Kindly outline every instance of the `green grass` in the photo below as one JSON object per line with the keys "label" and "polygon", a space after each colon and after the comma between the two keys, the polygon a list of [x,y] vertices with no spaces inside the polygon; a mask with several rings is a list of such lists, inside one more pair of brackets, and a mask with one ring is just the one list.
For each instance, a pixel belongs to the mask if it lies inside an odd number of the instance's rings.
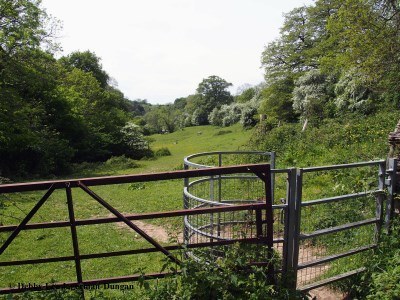
{"label": "green grass", "polygon": [[[117,159],[115,165],[108,163],[84,164],[76,167],[75,171],[69,178],[110,175],[149,173],[182,169],[184,156],[200,152],[222,150],[238,150],[248,139],[252,131],[243,130],[238,123],[223,134],[219,134],[221,128],[209,126],[190,127],[171,134],[150,136],[152,150],[168,148],[172,155],[158,157],[154,160],[142,160],[135,163],[124,159]],[[163,181],[93,187],[95,192],[121,212],[126,213],[138,213],[181,209],[183,204],[182,197],[183,184],[182,180]],[[22,232],[1,256],[0,261],[4,261],[73,255],[73,251],[69,228],[33,230]],[[119,227],[115,224],[77,227],[80,250],[82,254],[116,251],[140,248],[151,248],[150,244],[129,229]],[[164,256],[160,254],[144,254],[82,261],[83,279],[89,279],[137,274],[142,267],[147,272],[159,272],[163,262]],[[14,285],[19,282],[44,283],[54,281],[75,281],[74,261],[36,265],[2,267],[0,274],[0,287]],[[1,211],[0,222],[4,225],[17,224],[36,203],[45,192],[28,192],[14,194],[0,195],[2,202],[5,206]],[[48,222],[68,219],[65,191],[57,189],[30,222]],[[110,212],[102,207],[81,190],[72,189],[76,219],[105,216],[111,216]],[[182,229],[182,218],[152,220],[147,222],[163,226],[173,236]],[[6,238],[10,233],[0,233],[0,240]]]}
{"label": "green grass", "polygon": [[[171,134],[151,136],[153,150],[168,148],[172,156],[161,156],[154,160],[143,160],[133,163],[119,159],[117,165],[105,164],[85,164],[77,167],[72,177],[79,177],[159,172],[182,169],[183,157],[191,154],[209,151],[243,149],[242,145],[252,136],[247,150],[277,151],[277,167],[300,167],[347,163],[385,158],[388,151],[387,136],[393,129],[399,117],[399,112],[383,112],[374,116],[343,118],[324,121],[319,128],[311,126],[303,133],[299,124],[285,124],[263,134],[258,130],[247,131],[236,125],[225,129],[209,126],[191,127]],[[182,180],[167,181],[126,184],[93,188],[94,191],[123,213],[138,213],[182,209]],[[377,168],[360,168],[355,171],[347,170],[343,172],[333,171],[305,175],[303,191],[304,201],[373,189],[377,186]],[[46,256],[72,255],[72,246],[68,229],[25,231],[1,257],[2,261]],[[322,205],[302,210],[302,233],[374,217],[374,197],[337,205]],[[82,253],[91,253],[123,250],[147,246],[146,242],[127,229],[108,224],[104,225],[79,227],[78,234]],[[158,271],[163,262],[160,254],[103,259],[83,261],[84,279],[132,274],[144,266],[147,272]],[[74,280],[74,262],[49,264],[38,267],[6,267],[0,273],[0,286],[6,286],[12,282],[35,282],[39,279],[43,282],[67,280]],[[374,228],[370,227],[311,240],[312,246],[320,249],[326,255],[340,252],[373,242],[371,238]],[[39,193],[23,193],[11,196],[3,202],[6,206],[0,219],[3,224],[14,224],[24,216],[40,197]],[[68,220],[64,191],[57,191],[32,222]],[[73,196],[77,219],[97,216],[111,215],[81,191],[73,189]],[[334,262],[324,276],[333,275],[360,266],[369,255],[357,255]],[[178,233],[182,225],[182,219],[176,218],[172,220],[157,219],[149,222],[166,228],[171,233]],[[246,184],[232,183],[232,189],[224,196],[235,199],[238,188],[245,194],[250,191],[249,198],[258,193],[256,187],[249,189]],[[276,200],[286,196],[286,175],[277,176]],[[216,156],[201,157],[201,163],[217,164]],[[203,192],[208,193],[210,188],[206,186]],[[249,158],[249,161],[256,162],[257,158]],[[4,238],[6,234],[0,234],[0,238]]]}

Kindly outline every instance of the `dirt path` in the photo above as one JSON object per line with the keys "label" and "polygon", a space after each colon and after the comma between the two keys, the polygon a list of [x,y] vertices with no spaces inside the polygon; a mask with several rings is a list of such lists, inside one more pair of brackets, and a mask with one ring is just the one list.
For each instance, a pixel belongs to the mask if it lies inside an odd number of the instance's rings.
{"label": "dirt path", "polygon": [[[303,269],[298,272],[298,286],[303,286],[307,284],[312,282],[319,277],[329,269],[329,265],[326,264],[316,266]],[[338,291],[333,290],[326,286],[314,289],[309,292],[311,299],[322,300],[337,300],[344,299],[345,295]],[[318,249],[311,246],[300,246],[299,253],[299,263],[311,261],[315,260],[319,258],[318,253]]]}

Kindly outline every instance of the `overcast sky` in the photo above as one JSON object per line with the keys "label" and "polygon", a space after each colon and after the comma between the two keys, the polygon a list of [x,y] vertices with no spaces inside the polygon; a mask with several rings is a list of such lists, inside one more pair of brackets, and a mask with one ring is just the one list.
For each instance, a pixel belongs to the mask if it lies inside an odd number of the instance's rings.
{"label": "overcast sky", "polygon": [[119,89],[130,99],[146,99],[152,104],[173,102],[177,98],[187,96],[194,93],[199,82],[210,75],[220,76],[234,85],[231,92],[235,93],[238,87],[246,83],[254,85],[263,81],[263,72],[260,68],[260,58],[265,45],[277,37],[283,22],[283,14],[296,7],[311,4],[313,0],[282,0],[278,1],[262,0],[102,0],[42,0],[42,7],[51,15],[63,23],[59,41],[63,49],[62,55],[66,55],[74,51],[83,51],[90,50],[100,57],[104,70],[117,81]]}

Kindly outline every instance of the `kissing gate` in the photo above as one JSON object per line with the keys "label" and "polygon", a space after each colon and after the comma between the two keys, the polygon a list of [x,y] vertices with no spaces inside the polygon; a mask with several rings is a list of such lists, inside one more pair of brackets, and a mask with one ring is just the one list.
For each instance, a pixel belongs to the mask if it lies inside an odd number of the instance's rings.
{"label": "kissing gate", "polygon": [[[0,266],[3,270],[17,266],[72,262],[74,266],[74,280],[21,286],[15,286],[5,277],[0,277],[0,294],[52,288],[88,287],[108,283],[116,283],[165,277],[172,272],[156,272],[97,278],[86,275],[84,262],[94,259],[160,253],[178,267],[174,273],[179,273],[180,253],[184,250],[184,256],[194,259],[215,259],[223,254],[225,246],[238,242],[254,244],[264,251],[264,260],[250,263],[266,266],[267,279],[273,283],[280,276],[282,283],[291,288],[306,291],[346,278],[363,271],[362,256],[376,247],[379,234],[384,226],[388,227],[393,213],[396,160],[390,159],[387,165],[385,160],[319,167],[276,169],[274,152],[209,152],[189,156],[184,159],[184,170],[150,174],[115,176],[0,185],[0,196],[7,196],[11,201],[16,194],[27,192],[32,196],[41,191],[45,193],[18,225],[0,225]],[[171,181],[176,183],[176,179],[184,179],[184,209],[130,214],[124,213],[116,201],[105,200],[95,188],[103,186]],[[23,231],[69,228],[71,243],[71,254],[54,257],[48,257],[15,259],[10,247]],[[101,251],[94,253],[82,253],[82,241],[78,233],[78,228],[122,222],[148,245],[125,250]],[[184,225],[181,240],[176,243],[159,241],[157,237],[143,227],[144,221],[179,218]],[[52,220],[48,222],[33,222],[35,216],[54,193],[66,203],[67,220]],[[109,213],[105,216],[76,219],[78,211],[74,198],[78,191],[91,199]]]}

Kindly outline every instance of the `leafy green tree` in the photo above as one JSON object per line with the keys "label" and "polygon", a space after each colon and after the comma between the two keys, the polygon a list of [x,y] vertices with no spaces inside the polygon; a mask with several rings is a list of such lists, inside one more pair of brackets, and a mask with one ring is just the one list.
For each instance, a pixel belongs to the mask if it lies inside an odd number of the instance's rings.
{"label": "leafy green tree", "polygon": [[[49,31],[45,26],[46,23],[51,23],[49,18],[44,10],[40,6],[41,0],[0,0],[0,54],[5,57],[2,55],[11,56],[21,50],[34,49],[38,49],[41,44],[52,45],[52,37]],[[52,28],[52,30],[56,30],[55,22]]]}
{"label": "leafy green tree", "polygon": [[125,144],[129,150],[125,153],[129,156],[138,159],[150,154],[149,144],[143,135],[141,127],[137,125],[132,122],[127,122],[125,126],[121,128],[121,132],[123,136],[123,140]]}
{"label": "leafy green tree", "polygon": [[297,8],[286,14],[284,24],[280,31],[280,37],[268,44],[263,53],[262,54],[262,64],[265,70],[265,75],[267,83],[285,78],[288,74],[295,73],[301,73],[308,70],[316,65],[310,66],[309,64],[307,50],[311,49],[313,45],[312,34],[309,24],[310,22],[306,6],[303,7]]}
{"label": "leafy green tree", "polygon": [[268,115],[267,117],[275,119],[286,122],[292,122],[296,120],[298,116],[293,109],[293,105],[292,92],[294,88],[294,82],[291,77],[288,77],[278,80],[264,88],[261,93],[261,102],[259,110],[259,113]]}
{"label": "leafy green tree", "polygon": [[195,126],[204,125],[208,124],[208,116],[207,112],[203,106],[200,106],[194,111],[191,117],[191,124]]}
{"label": "leafy green tree", "polygon": [[395,96],[396,102],[400,101],[400,58],[398,54],[400,50],[400,7],[398,1],[384,0],[345,0],[336,14],[332,15],[329,19],[327,25],[329,39],[327,39],[326,54],[321,61],[324,70],[341,74],[352,70],[363,76],[366,87],[380,93],[389,93]]}
{"label": "leafy green tree", "polygon": [[257,93],[256,88],[252,87],[247,87],[249,88],[244,89],[241,93],[236,96],[235,97],[235,102],[242,103],[244,103],[250,101],[256,94]]}
{"label": "leafy green tree", "polygon": [[185,107],[187,103],[187,99],[183,97],[175,99],[174,104],[173,104],[175,109],[178,109],[183,110]]}
{"label": "leafy green tree", "polygon": [[280,37],[268,44],[262,54],[262,65],[265,70],[265,78],[268,84],[278,80],[283,80],[288,77],[296,79],[309,70],[320,68],[320,58],[325,55],[326,50],[323,46],[328,37],[326,25],[330,17],[335,14],[338,9],[341,5],[342,0],[317,0],[313,6],[304,6],[294,9],[285,15],[284,23],[280,31]]}
{"label": "leafy green tree", "polygon": [[88,160],[93,161],[106,159],[113,155],[120,155],[124,154],[120,129],[125,125],[128,120],[128,116],[123,96],[116,91],[108,89],[106,90],[101,88],[100,84],[92,74],[75,68],[70,72],[66,73],[58,87],[59,91],[67,100],[71,107],[71,113],[80,124],[81,130],[75,138],[71,137],[71,142],[78,151],[75,158],[80,161]]}
{"label": "leafy green tree", "polygon": [[110,79],[109,75],[103,70],[100,62],[100,58],[90,51],[86,51],[82,52],[77,51],[72,53],[67,56],[60,59],[60,62],[64,65],[69,68],[77,68],[85,72],[91,73],[97,80],[102,88],[104,88],[107,86]]}
{"label": "leafy green tree", "polygon": [[228,89],[232,84],[221,78],[214,75],[204,79],[199,84],[197,89],[197,93],[201,95],[202,105],[201,105],[207,115],[216,107],[219,108],[224,104],[228,104],[233,102],[233,98]]}

